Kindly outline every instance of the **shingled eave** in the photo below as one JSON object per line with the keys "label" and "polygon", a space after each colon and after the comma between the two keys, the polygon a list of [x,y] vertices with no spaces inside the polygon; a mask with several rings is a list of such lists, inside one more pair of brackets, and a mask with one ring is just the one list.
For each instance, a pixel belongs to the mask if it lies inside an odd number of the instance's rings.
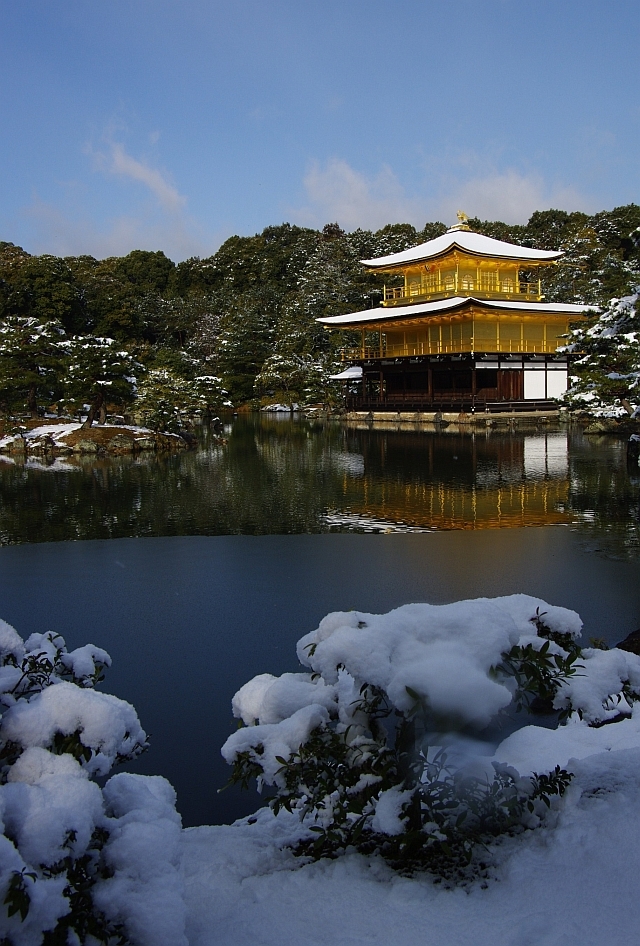
{"label": "shingled eave", "polygon": [[426,316],[455,311],[471,305],[515,312],[543,314],[559,316],[577,317],[588,311],[599,311],[596,307],[585,304],[514,302],[506,300],[489,300],[472,297],[452,297],[452,298],[419,304],[389,308],[380,307],[353,313],[316,319],[316,321],[328,327],[347,328],[371,323],[403,321],[421,316]]}

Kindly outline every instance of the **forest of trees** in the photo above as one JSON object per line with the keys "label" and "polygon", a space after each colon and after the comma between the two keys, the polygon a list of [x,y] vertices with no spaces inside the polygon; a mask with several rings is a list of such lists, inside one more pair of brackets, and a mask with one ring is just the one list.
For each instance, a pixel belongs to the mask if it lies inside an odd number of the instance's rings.
{"label": "forest of trees", "polygon": [[[97,420],[116,409],[132,409],[159,429],[170,429],[187,416],[213,414],[225,406],[274,402],[313,404],[330,402],[336,387],[327,378],[339,366],[339,348],[345,344],[344,333],[329,333],[314,320],[379,304],[383,277],[366,271],[359,260],[396,252],[444,233],[443,223],[428,223],[421,232],[408,224],[391,224],[376,232],[359,230],[347,234],[335,223],[319,231],[285,224],[269,227],[253,237],[231,237],[209,259],[192,258],[176,265],[162,252],[134,251],[122,258],[33,256],[12,243],[0,242],[0,408],[2,412],[28,411],[33,415],[51,408],[67,413],[88,404]],[[534,213],[525,226],[469,219],[471,228],[486,235],[529,246],[565,252],[561,262],[543,273],[546,301],[585,302],[605,307],[611,298],[629,295],[640,283],[640,206],[632,204],[591,215],[553,210]]]}

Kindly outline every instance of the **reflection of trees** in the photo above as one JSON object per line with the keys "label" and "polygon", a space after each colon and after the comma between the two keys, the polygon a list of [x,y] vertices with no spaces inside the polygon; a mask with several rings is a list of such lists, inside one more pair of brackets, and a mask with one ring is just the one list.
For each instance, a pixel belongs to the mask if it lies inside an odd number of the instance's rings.
{"label": "reflection of trees", "polygon": [[74,472],[51,472],[0,463],[0,543],[177,534],[280,534],[375,528],[480,528],[574,522],[592,523],[590,528],[622,535],[627,545],[637,544],[639,503],[637,486],[630,482],[626,467],[625,444],[602,438],[596,441],[571,434],[568,460],[565,435],[556,433],[526,435],[519,431],[398,430],[262,416],[239,417],[228,430],[228,443],[220,448],[204,431],[199,449],[174,455],[85,460]]}
{"label": "reflection of trees", "polygon": [[317,477],[315,457],[321,455],[326,445],[320,426],[250,420],[236,422],[224,447],[209,443],[205,432],[200,450],[172,455],[152,455],[140,461],[127,457],[89,461],[73,472],[47,472],[9,464],[0,465],[0,542],[7,543],[151,535],[300,533],[326,530],[320,517],[335,489],[336,474],[326,472]]}
{"label": "reflection of trees", "polygon": [[569,508],[572,520],[581,524],[581,531],[596,540],[601,547],[615,555],[631,553],[636,554],[640,549],[640,470],[627,467],[626,441],[607,437],[586,437],[575,433],[570,440],[571,480],[569,499]]}

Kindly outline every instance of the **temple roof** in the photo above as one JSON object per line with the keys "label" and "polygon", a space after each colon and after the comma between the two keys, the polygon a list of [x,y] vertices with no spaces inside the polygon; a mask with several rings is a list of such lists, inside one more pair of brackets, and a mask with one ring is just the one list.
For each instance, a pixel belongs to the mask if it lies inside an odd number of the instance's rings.
{"label": "temple roof", "polygon": [[442,256],[456,248],[467,254],[489,258],[497,258],[520,261],[539,262],[550,262],[562,256],[561,252],[546,251],[512,244],[491,238],[464,228],[453,227],[442,236],[401,252],[378,258],[361,261],[363,265],[374,269],[391,267],[431,259]]}
{"label": "temple roof", "polygon": [[473,297],[453,297],[424,303],[390,308],[378,307],[358,312],[315,319],[320,323],[329,327],[341,327],[362,323],[386,321],[391,322],[423,315],[427,316],[454,310],[474,303],[483,307],[527,313],[536,313],[554,315],[578,315],[590,310],[597,310],[593,305],[581,304],[517,302],[498,300],[477,299]]}

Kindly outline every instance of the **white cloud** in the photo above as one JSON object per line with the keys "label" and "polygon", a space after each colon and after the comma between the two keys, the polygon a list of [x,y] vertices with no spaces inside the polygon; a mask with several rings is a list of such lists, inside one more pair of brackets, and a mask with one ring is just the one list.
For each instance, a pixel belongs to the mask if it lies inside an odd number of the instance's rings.
{"label": "white cloud", "polygon": [[369,177],[354,169],[344,159],[332,158],[323,166],[314,162],[305,176],[304,185],[308,201],[306,206],[290,211],[295,222],[318,227],[329,221],[336,221],[348,231],[359,227],[377,229],[389,223],[408,222],[420,228],[428,221],[440,220],[450,224],[456,222],[456,212],[461,209],[471,216],[511,223],[525,223],[534,211],[552,208],[570,210],[594,210],[593,204],[571,186],[548,186],[540,174],[523,174],[513,169],[502,171],[484,168],[484,173],[468,174],[477,162],[470,157],[466,162],[456,161],[459,173],[455,178],[450,174],[430,177],[430,193],[408,194],[391,168],[385,165],[376,177]]}
{"label": "white cloud", "polygon": [[463,209],[468,215],[487,220],[499,220],[513,224],[525,224],[534,211],[552,208],[571,211],[592,209],[589,202],[571,186],[549,187],[539,174],[523,175],[512,169],[504,172],[494,172],[449,185],[447,193],[442,194],[431,203],[434,212],[440,219],[453,220],[458,209]]}
{"label": "white cloud", "polygon": [[318,227],[336,220],[344,229],[351,230],[359,227],[377,229],[388,223],[413,221],[420,217],[419,208],[405,196],[403,189],[392,170],[386,164],[375,178],[369,178],[355,170],[344,160],[332,158],[322,168],[317,161],[311,165],[304,179],[304,185],[308,200],[308,206],[291,211],[293,218],[299,222]]}
{"label": "white cloud", "polygon": [[100,151],[94,151],[91,146],[87,146],[87,152],[93,156],[97,168],[112,174],[125,177],[145,185],[157,200],[164,210],[171,213],[179,213],[186,204],[186,200],[158,169],[152,167],[148,164],[129,155],[121,142],[107,141],[108,152]]}

